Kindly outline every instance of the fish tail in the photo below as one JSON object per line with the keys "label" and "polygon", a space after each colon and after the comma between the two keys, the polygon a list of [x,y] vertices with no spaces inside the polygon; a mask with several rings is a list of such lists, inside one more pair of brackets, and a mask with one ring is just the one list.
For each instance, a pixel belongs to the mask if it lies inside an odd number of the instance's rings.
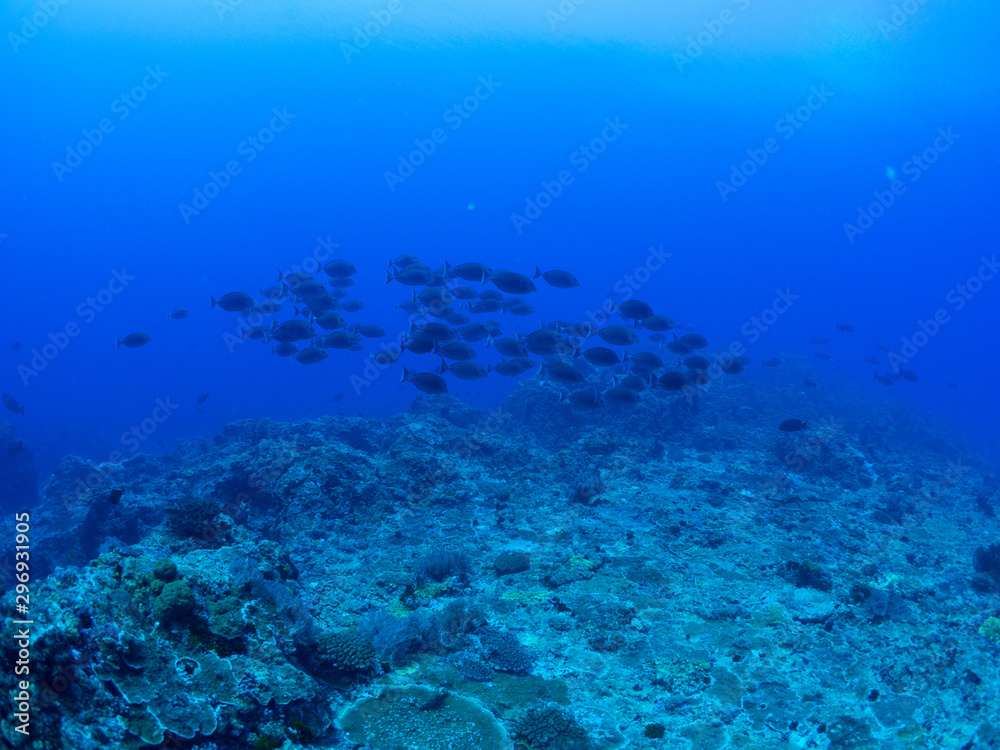
{"label": "fish tail", "polygon": [[537,265],[535,271],[533,278],[537,278],[541,276],[542,276],[542,272],[541,272],[539,267]]}
{"label": "fish tail", "polygon": [[210,294],[211,301],[211,305],[210,310],[213,309],[218,304],[216,299],[212,296]]}

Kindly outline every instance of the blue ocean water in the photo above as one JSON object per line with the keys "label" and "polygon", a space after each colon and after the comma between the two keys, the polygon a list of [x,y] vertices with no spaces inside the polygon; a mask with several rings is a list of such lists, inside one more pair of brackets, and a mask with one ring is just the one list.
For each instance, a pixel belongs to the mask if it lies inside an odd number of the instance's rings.
{"label": "blue ocean water", "polygon": [[[0,164],[0,266],[6,314],[0,340],[0,511],[31,511],[31,709],[1,680],[0,744],[27,747],[331,747],[580,750],[673,747],[987,748],[998,743],[1000,540],[997,522],[997,321],[1000,315],[997,4],[980,0],[679,0],[508,0],[490,5],[430,0],[104,2],[100,0],[10,0],[0,11]],[[457,298],[451,312],[500,325],[495,337],[557,336],[559,352],[534,351],[524,374],[467,380],[442,372],[440,354],[406,351],[438,318],[399,307],[444,285],[496,293],[504,277],[456,280],[448,269],[474,261],[538,288],[503,292],[532,311],[474,314]],[[279,324],[316,318],[297,273],[337,286],[322,266],[337,258],[356,266],[340,310],[347,324],[378,327],[346,350],[306,335],[294,343],[325,359],[311,365],[275,354]],[[588,365],[580,350],[601,345],[634,356],[628,368]],[[14,628],[11,549],[0,549],[6,630]],[[238,291],[262,303],[277,285],[283,310],[270,316],[230,302]],[[478,337],[473,362],[493,368],[505,359]],[[595,329],[625,325],[640,343],[609,342]],[[674,322],[659,333],[635,300]],[[551,284],[540,272],[569,271],[579,285]],[[423,283],[401,283],[414,263],[427,265]],[[639,367],[638,351],[663,358],[662,367]],[[5,638],[5,664],[20,655]]]}
{"label": "blue ocean water", "polygon": [[[379,2],[285,9],[258,3],[196,2],[120,13],[98,2],[8,3],[3,18],[9,41],[2,63],[6,101],[0,254],[9,313],[1,354],[5,389],[27,408],[23,419],[8,413],[44,470],[68,452],[98,459],[124,448],[121,435],[151,415],[159,398],[179,405],[141,450],[168,451],[176,438],[214,434],[224,423],[249,416],[291,420],[340,411],[377,416],[403,410],[413,394],[392,371],[356,390],[350,376],[364,376],[365,352],[339,352],[316,368],[272,357],[259,341],[228,347],[224,336],[236,331],[235,315],[209,309],[209,295],[259,289],[311,256],[323,238],[360,269],[351,295],[367,305],[350,321],[381,325],[393,336],[409,324],[393,305],[410,291],[383,281],[387,258],[414,252],[431,265],[474,260],[531,274],[535,268],[567,268],[582,281],[578,290],[543,289],[533,300],[538,316],[505,319],[505,330],[532,331],[539,320],[582,319],[657,247],[671,256],[634,294],[706,336],[714,348],[740,342],[755,362],[746,378],[761,378],[756,362],[784,353],[814,356],[809,337],[829,337],[832,360],[816,362],[821,377],[852,379],[880,392],[864,357],[878,341],[898,352],[941,309],[949,321],[905,363],[921,380],[884,390],[965,430],[985,448],[995,449],[996,292],[988,280],[964,297],[952,296],[995,250],[989,222],[997,198],[996,87],[991,51],[996,8],[987,3],[825,3],[689,2],[669,11],[647,3],[510,3],[484,11],[443,3],[385,7]],[[475,405],[498,404],[513,384],[497,377],[452,389]],[[893,173],[904,191],[865,231],[844,228],[891,186]],[[513,218],[565,169],[573,180],[533,221]],[[240,172],[195,215],[182,209],[232,161]],[[444,138],[408,178],[386,178],[437,128]],[[750,322],[771,306],[779,289],[795,295],[794,305],[765,331]],[[73,322],[80,331],[56,357],[32,358]],[[149,332],[153,343],[139,350],[115,350],[115,339],[134,331]],[[267,144],[246,141],[274,121],[273,111],[287,112],[287,124]],[[116,271],[131,279],[99,312],[86,301],[112,287]],[[622,124],[614,141],[601,142],[609,120]],[[193,311],[185,321],[166,318],[179,305]],[[851,335],[833,329],[842,321],[855,326]],[[201,410],[193,402],[203,391],[211,397]]]}

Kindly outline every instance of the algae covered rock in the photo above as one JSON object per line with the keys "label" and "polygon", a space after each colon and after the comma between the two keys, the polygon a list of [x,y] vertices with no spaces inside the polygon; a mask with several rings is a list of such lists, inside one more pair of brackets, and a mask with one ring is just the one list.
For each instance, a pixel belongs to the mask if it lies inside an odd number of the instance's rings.
{"label": "algae covered rock", "polygon": [[509,750],[511,744],[502,726],[490,712],[472,699],[422,686],[410,686],[398,688],[387,688],[378,697],[362,700],[347,709],[337,722],[351,742],[364,745],[374,750],[396,750],[401,747],[446,748],[453,750]]}
{"label": "algae covered rock", "polygon": [[195,606],[194,596],[190,586],[183,580],[166,583],[154,603],[153,611],[155,619],[162,623],[180,622],[186,619],[193,613]]}

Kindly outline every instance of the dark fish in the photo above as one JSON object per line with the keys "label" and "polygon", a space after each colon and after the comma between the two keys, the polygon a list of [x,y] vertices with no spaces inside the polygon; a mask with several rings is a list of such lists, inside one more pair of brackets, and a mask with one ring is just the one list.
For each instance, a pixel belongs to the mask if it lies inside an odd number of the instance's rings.
{"label": "dark fish", "polygon": [[683,345],[695,350],[704,348],[708,346],[707,340],[702,336],[696,333],[689,333],[680,337],[679,342]]}
{"label": "dark fish", "polygon": [[503,310],[517,316],[525,316],[533,314],[537,311],[533,306],[522,299],[510,299],[503,302]]}
{"label": "dark fish", "polygon": [[342,310],[349,313],[357,312],[363,309],[365,306],[364,302],[357,300],[346,300],[341,305]]}
{"label": "dark fish", "polygon": [[807,380],[803,381],[805,386],[813,387],[817,386],[817,383],[811,380]]}
{"label": "dark fish", "polygon": [[951,388],[956,389],[958,388],[958,384],[953,381],[947,381],[946,385]]}
{"label": "dark fish", "polygon": [[[423,314],[423,307],[414,296],[414,299],[401,302],[396,304],[395,307],[411,314],[418,315]],[[342,309],[346,309],[346,307]]]}
{"label": "dark fish", "polygon": [[559,270],[551,270],[543,273],[537,265],[536,267],[534,278],[542,277],[553,287],[565,289],[575,288],[580,286],[579,282],[575,276],[570,272]]}
{"label": "dark fish", "polygon": [[475,349],[470,345],[464,342],[457,341],[439,345],[435,349],[435,354],[443,358],[461,361],[466,361],[474,359],[477,355]]}
{"label": "dark fish", "polygon": [[7,450],[8,456],[12,457],[19,453],[24,451],[23,440],[19,440],[10,444],[9,443]]}
{"label": "dark fish", "polygon": [[655,354],[648,352],[640,351],[629,356],[629,363],[633,371],[639,371],[646,373],[662,368],[664,364],[661,358]]}
{"label": "dark fish", "polygon": [[286,291],[284,287],[280,285],[274,285],[260,290],[260,294],[265,297],[272,300],[283,300],[286,296]]}
{"label": "dark fish", "polygon": [[853,325],[849,324],[842,324],[838,323],[835,330],[849,333],[854,331]]}
{"label": "dark fish", "polygon": [[613,403],[628,405],[639,403],[640,399],[639,394],[635,391],[626,387],[620,386],[616,386],[604,392],[603,397],[604,399]]}
{"label": "dark fish", "polygon": [[832,356],[830,354],[823,352],[819,353],[815,353],[815,357],[822,360],[832,360]]}
{"label": "dark fish", "polygon": [[911,370],[904,370],[899,372],[899,376],[904,379],[910,382],[915,382],[919,379],[917,374]]}
{"label": "dark fish", "polygon": [[487,341],[486,348],[490,347],[495,348],[498,353],[506,357],[527,357],[528,351],[524,344],[519,340],[512,338],[508,338],[494,339],[491,335]]}
{"label": "dark fish", "polygon": [[394,280],[402,284],[410,286],[425,286],[434,279],[434,274],[430,269],[421,266],[412,265],[402,268],[394,273],[391,269],[387,271],[386,284]]}
{"label": "dark fish", "polygon": [[873,376],[873,380],[875,380],[884,385],[889,386],[893,385],[894,382],[891,376],[885,375],[881,375],[876,372]]}
{"label": "dark fish", "polygon": [[265,300],[255,305],[254,310],[256,312],[263,315],[275,315],[283,309],[282,305],[278,302],[273,300]]}
{"label": "dark fish", "polygon": [[443,318],[447,323],[453,326],[468,326],[470,323],[470,319],[465,315],[459,312],[452,310],[448,310]]}
{"label": "dark fish", "polygon": [[493,290],[482,290],[479,294],[479,300],[494,300],[502,303],[504,299],[503,295],[499,291]]}
{"label": "dark fish", "polygon": [[394,260],[390,260],[390,265],[394,265],[398,268],[405,268],[415,264],[419,263],[419,259],[416,255],[407,253],[408,254],[402,254]]}
{"label": "dark fish", "polygon": [[570,336],[583,339],[589,338],[597,334],[598,329],[594,324],[587,322],[582,323],[571,324],[562,329],[563,332]]}
{"label": "dark fish", "polygon": [[810,344],[825,345],[829,343],[828,339],[824,337],[810,337]]}
{"label": "dark fish", "polygon": [[320,362],[328,358],[329,354],[327,351],[315,346],[311,346],[304,349],[294,356],[295,360],[303,364],[312,364]]}
{"label": "dark fish", "polygon": [[877,358],[869,356],[864,356],[864,362],[877,366],[880,364],[880,360]]}
{"label": "dark fish", "polygon": [[135,332],[124,337],[124,339],[116,339],[117,347],[125,346],[128,348],[137,348],[146,345],[151,341],[151,337],[147,334],[142,332]]}
{"label": "dark fish", "polygon": [[356,329],[357,333],[358,333],[365,338],[381,338],[387,335],[386,331],[383,327],[375,325],[359,325]]}
{"label": "dark fish", "polygon": [[616,379],[616,386],[623,387],[638,392],[646,390],[649,386],[649,382],[646,378],[634,373],[632,373]]}
{"label": "dark fish", "polygon": [[780,358],[773,358],[762,362],[762,367],[776,367],[781,365],[781,361]]}
{"label": "dark fish", "polygon": [[680,372],[668,371],[659,378],[659,383],[662,388],[669,391],[678,391],[682,390],[688,385],[687,380],[684,374]]}
{"label": "dark fish", "polygon": [[676,328],[676,324],[672,319],[667,316],[661,315],[653,315],[639,321],[640,326],[650,331],[659,332],[664,332]]}
{"label": "dark fish", "polygon": [[11,345],[12,350],[19,350],[21,346],[21,342],[16,342]]}
{"label": "dark fish", "polygon": [[804,421],[796,419],[787,419],[779,424],[779,429],[786,432],[791,432],[803,430],[807,427],[807,423]]}
{"label": "dark fish", "polygon": [[331,277],[336,278],[342,278],[352,276],[358,272],[356,268],[350,261],[344,260],[332,260],[323,266],[323,270]]}
{"label": "dark fish", "polygon": [[490,276],[489,280],[502,292],[510,294],[529,294],[537,291],[536,287],[530,278],[522,274],[507,270],[498,270]]}
{"label": "dark fish", "polygon": [[457,277],[467,281],[479,282],[483,285],[493,274],[492,270],[487,264],[476,262],[468,262],[453,266],[446,261],[444,268],[444,276],[449,279]]}
{"label": "dark fish", "polygon": [[627,319],[638,320],[644,320],[654,317],[654,313],[651,307],[647,303],[637,300],[628,300],[618,305],[617,308],[620,314]]}
{"label": "dark fish", "polygon": [[311,339],[317,337],[317,332],[309,322],[302,320],[294,319],[290,319],[279,324],[272,335],[277,341],[285,343]]}
{"label": "dark fish", "polygon": [[218,305],[224,310],[228,312],[248,312],[254,307],[255,301],[252,296],[244,292],[235,291],[226,294],[217,300],[213,295],[211,298],[211,309]]}
{"label": "dark fish", "polygon": [[346,327],[347,322],[342,315],[334,311],[327,311],[315,317],[314,321],[318,326],[324,330],[330,331],[340,329]]}
{"label": "dark fish", "polygon": [[402,378],[400,382],[411,382],[421,391],[431,394],[436,394],[447,393],[447,386],[445,381],[438,374],[430,372],[414,373],[408,370],[404,366]]}
{"label": "dark fish", "polygon": [[561,361],[543,363],[544,371],[551,377],[559,382],[568,383],[579,383],[584,381],[584,375],[574,365]]}
{"label": "dark fish", "polygon": [[595,409],[601,406],[602,401],[596,387],[593,388],[574,391],[568,394],[561,394],[559,400],[560,403],[567,400],[574,406],[584,409]]}
{"label": "dark fish", "polygon": [[273,329],[271,326],[254,326],[249,329],[242,331],[242,337],[257,340],[263,340],[268,343]]}
{"label": "dark fish", "polygon": [[336,331],[319,339],[318,343],[324,348],[343,349],[357,350],[364,347],[361,337],[353,332],[345,331]]}
{"label": "dark fish", "polygon": [[200,394],[197,399],[197,405],[201,405],[205,403],[209,397],[210,394],[207,392]]}
{"label": "dark fish", "polygon": [[737,358],[724,358],[720,357],[718,361],[719,367],[725,374],[730,375],[738,374],[744,372],[744,367],[741,361]]}
{"label": "dark fish", "polygon": [[5,392],[2,396],[2,400],[5,407],[12,412],[24,415],[25,412],[24,407],[20,406],[13,396]]}
{"label": "dark fish", "polygon": [[[464,326],[459,331],[460,338],[469,342],[477,342],[490,337],[491,333],[491,327],[488,323],[482,322],[475,322]],[[491,346],[488,340],[487,346]],[[519,356],[518,354],[507,356]],[[504,352],[499,353],[504,354]]]}
{"label": "dark fish", "polygon": [[431,307],[436,305],[443,306],[451,305],[454,299],[448,289],[440,287],[428,287],[420,292],[417,296],[418,300],[427,307]]}
{"label": "dark fish", "polygon": [[485,380],[492,367],[489,363],[485,368],[476,362],[466,361],[462,361],[456,362],[450,365],[444,360],[442,360],[440,372],[449,372],[460,379],[467,380]]}
{"label": "dark fish", "polygon": [[710,375],[704,370],[689,370],[684,373],[684,377],[687,384],[693,386],[699,386],[708,384],[711,379]]}
{"label": "dark fish", "polygon": [[877,343],[877,342],[872,345],[878,350],[888,353],[891,351],[889,346],[883,343]]}
{"label": "dark fish", "polygon": [[345,394],[341,392],[337,392],[331,399],[332,402],[336,403],[341,401],[345,398]]}
{"label": "dark fish", "polygon": [[444,324],[432,322],[423,325],[418,328],[414,325],[411,329],[411,334],[417,333],[436,343],[446,343],[457,340],[458,336],[454,330]]}
{"label": "dark fish", "polygon": [[633,330],[627,327],[619,325],[610,325],[602,328],[598,331],[598,335],[607,343],[618,346],[626,346],[638,344],[639,340]]}
{"label": "dark fish", "polygon": [[503,300],[482,299],[474,302],[470,302],[466,309],[473,314],[485,314],[499,311],[503,309]]}
{"label": "dark fish", "polygon": [[416,354],[424,354],[432,352],[435,347],[435,342],[420,333],[416,333],[408,337],[402,344],[402,348],[410,351]]}
{"label": "dark fish", "polygon": [[677,339],[676,334],[674,334],[674,340],[666,343],[666,346],[669,351],[679,356],[683,356],[691,354],[694,350],[693,348],[683,343]]}
{"label": "dark fish", "polygon": [[177,320],[185,318],[191,313],[187,308],[177,308],[168,314],[168,317]]}
{"label": "dark fish", "polygon": [[294,272],[286,275],[279,272],[278,278],[277,280],[284,283],[287,286],[293,289],[304,282],[313,280],[311,275],[309,273],[301,272]]}
{"label": "dark fish", "polygon": [[298,349],[293,343],[287,342],[285,343],[280,343],[276,346],[272,348],[272,353],[282,357],[288,357],[293,356],[298,353]]}
{"label": "dark fish", "polygon": [[110,491],[107,497],[108,503],[115,505],[119,504],[125,490],[117,488]]}
{"label": "dark fish", "polygon": [[691,356],[684,360],[683,364],[690,369],[707,370],[711,365],[710,361],[706,358],[701,356]]}
{"label": "dark fish", "polygon": [[530,357],[517,357],[513,359],[504,361],[493,367],[493,370],[503,376],[510,377],[516,376],[535,368],[535,363]]}
{"label": "dark fish", "polygon": [[593,347],[583,351],[583,355],[591,364],[604,367],[618,365],[621,361],[616,352],[605,347]]}
{"label": "dark fish", "polygon": [[557,353],[560,347],[564,345],[564,339],[561,334],[550,329],[543,328],[524,336],[524,342],[525,346],[529,352],[542,356],[553,355]]}
{"label": "dark fish", "polygon": [[466,286],[455,286],[450,289],[452,296],[457,299],[464,300],[473,300],[478,298],[478,292],[473,288]]}

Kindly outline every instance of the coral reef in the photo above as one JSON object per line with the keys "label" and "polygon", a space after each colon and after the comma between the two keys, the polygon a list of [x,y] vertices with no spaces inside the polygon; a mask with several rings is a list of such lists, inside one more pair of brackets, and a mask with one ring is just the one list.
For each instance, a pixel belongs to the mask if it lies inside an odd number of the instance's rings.
{"label": "coral reef", "polygon": [[[325,418],[293,424],[249,420],[227,426],[215,441],[184,442],[174,455],[97,465],[68,456],[49,479],[34,514],[32,658],[36,704],[31,748],[184,748],[423,748],[607,750],[618,748],[879,748],[905,750],[991,746],[1000,741],[999,677],[997,477],[953,435],[903,407],[802,393],[801,388],[728,383],[693,401],[663,392],[648,394],[642,409],[575,410],[544,381],[521,382],[499,414],[482,413],[446,396],[417,398],[409,412],[382,420]],[[773,426],[790,406],[817,428],[788,435]],[[0,738],[16,744],[9,691],[4,691]],[[9,638],[0,648],[9,664],[17,657]]]}

